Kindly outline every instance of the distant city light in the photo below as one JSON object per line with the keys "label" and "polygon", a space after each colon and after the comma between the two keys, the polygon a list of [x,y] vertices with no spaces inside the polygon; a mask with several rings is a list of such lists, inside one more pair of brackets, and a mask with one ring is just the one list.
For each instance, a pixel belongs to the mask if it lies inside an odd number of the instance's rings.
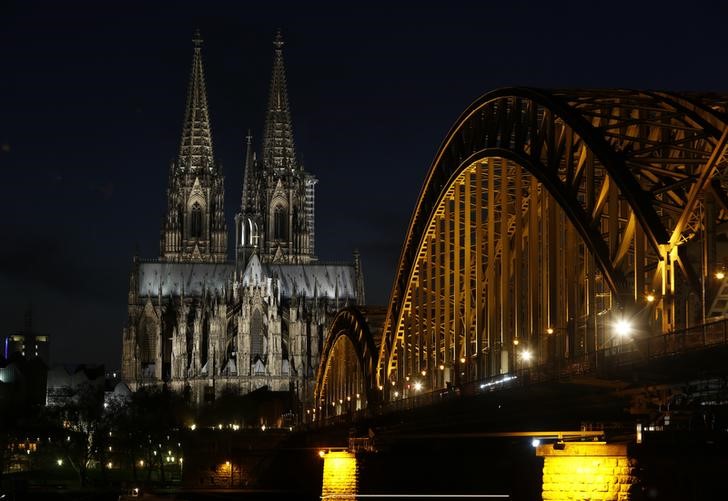
{"label": "distant city light", "polygon": [[56,462],[58,466],[62,466],[63,464],[63,459],[60,458],[56,460]]}
{"label": "distant city light", "polygon": [[554,333],[554,329],[552,327],[548,327],[546,330],[546,333],[550,335]]}
{"label": "distant city light", "polygon": [[192,424],[190,427],[190,428],[193,432],[196,428],[196,424]]}
{"label": "distant city light", "polygon": [[418,381],[414,383],[414,390],[417,391],[421,391],[422,389],[422,383]]}
{"label": "distant city light", "polygon": [[655,295],[652,293],[648,293],[645,298],[648,303],[651,303],[655,301]]}
{"label": "distant city light", "polygon": [[532,353],[528,350],[523,350],[521,353],[521,359],[526,362],[530,361],[532,358]]}
{"label": "distant city light", "polygon": [[532,447],[534,447],[534,448],[539,446],[541,442],[540,443],[540,439],[536,438],[534,438],[531,442]]}

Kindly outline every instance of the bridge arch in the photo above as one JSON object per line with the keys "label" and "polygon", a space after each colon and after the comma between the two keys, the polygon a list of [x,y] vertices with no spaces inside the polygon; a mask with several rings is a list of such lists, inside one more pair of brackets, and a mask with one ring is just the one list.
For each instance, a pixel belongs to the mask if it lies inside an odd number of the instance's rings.
{"label": "bridge arch", "polygon": [[314,389],[314,414],[319,418],[341,414],[362,409],[377,398],[377,393],[374,388],[376,379],[375,371],[378,352],[368,324],[362,313],[356,307],[347,307],[338,312],[327,331],[323,346]]}
{"label": "bridge arch", "polygon": [[[638,315],[643,328],[664,332],[694,321],[693,303],[700,286],[684,245],[717,223],[728,220],[725,191],[727,126],[725,98],[622,90],[592,91],[551,91],[517,88],[496,90],[478,99],[463,113],[447,135],[429,171],[410,223],[394,281],[377,362],[376,385],[386,388],[387,395],[405,395],[412,377],[431,390],[459,380],[492,376],[512,370],[527,349],[536,351],[539,361],[598,349],[610,340],[606,328],[621,315]],[[707,255],[702,275],[715,263],[715,256]]]}

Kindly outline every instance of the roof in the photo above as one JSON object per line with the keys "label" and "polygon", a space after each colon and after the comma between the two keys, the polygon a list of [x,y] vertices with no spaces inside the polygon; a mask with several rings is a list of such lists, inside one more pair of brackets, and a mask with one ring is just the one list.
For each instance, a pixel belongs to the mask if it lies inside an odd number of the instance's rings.
{"label": "roof", "polygon": [[161,290],[163,296],[178,296],[183,293],[190,296],[200,296],[205,289],[209,291],[223,292],[235,269],[234,263],[177,263],[155,262],[144,262],[139,264],[138,287],[139,296],[157,296]]}
{"label": "roof", "polygon": [[279,278],[279,293],[284,297],[291,297],[295,296],[310,298],[323,298],[356,299],[356,272],[353,264],[327,264],[323,263],[303,264],[285,264],[261,263],[257,255],[251,258],[243,276],[243,285],[249,285],[262,284],[264,278]]}

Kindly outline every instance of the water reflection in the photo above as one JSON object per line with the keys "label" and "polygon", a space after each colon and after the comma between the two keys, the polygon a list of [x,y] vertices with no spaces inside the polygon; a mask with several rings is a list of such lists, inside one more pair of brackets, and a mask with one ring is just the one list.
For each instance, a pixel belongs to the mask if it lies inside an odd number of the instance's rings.
{"label": "water reflection", "polygon": [[325,454],[324,459],[322,493],[322,499],[355,501],[358,487],[358,468],[356,456],[352,453],[345,451],[333,451]]}

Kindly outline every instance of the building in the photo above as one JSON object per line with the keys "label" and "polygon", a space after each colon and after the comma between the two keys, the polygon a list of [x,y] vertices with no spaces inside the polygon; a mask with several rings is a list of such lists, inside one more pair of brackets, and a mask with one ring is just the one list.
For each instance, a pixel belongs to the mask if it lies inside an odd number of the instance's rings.
{"label": "building", "polygon": [[5,336],[2,342],[2,357],[8,361],[15,352],[30,360],[36,357],[41,359],[46,366],[50,363],[49,338],[48,334],[42,334],[34,331],[32,324],[32,313],[30,309],[25,313],[25,324],[23,329]]}
{"label": "building", "polygon": [[224,212],[224,173],[215,161],[201,51],[202,41],[198,34],[193,38],[194,53],[179,154],[169,169],[167,213],[161,230],[160,259],[148,260],[134,258],[128,297],[128,324],[123,333],[122,379],[134,390],[142,385],[165,384],[189,397],[195,403],[210,401],[225,391],[242,395],[261,388],[295,393],[300,401],[310,400],[326,323],[341,306],[364,302],[363,279],[356,252],[352,264],[322,264],[315,256],[314,210],[316,178],[302,167],[296,156],[283,59],[283,43],[280,33],[275,40],[271,86],[260,158],[255,152],[251,135],[247,136],[240,212],[235,217],[234,260],[228,258],[228,229]]}

